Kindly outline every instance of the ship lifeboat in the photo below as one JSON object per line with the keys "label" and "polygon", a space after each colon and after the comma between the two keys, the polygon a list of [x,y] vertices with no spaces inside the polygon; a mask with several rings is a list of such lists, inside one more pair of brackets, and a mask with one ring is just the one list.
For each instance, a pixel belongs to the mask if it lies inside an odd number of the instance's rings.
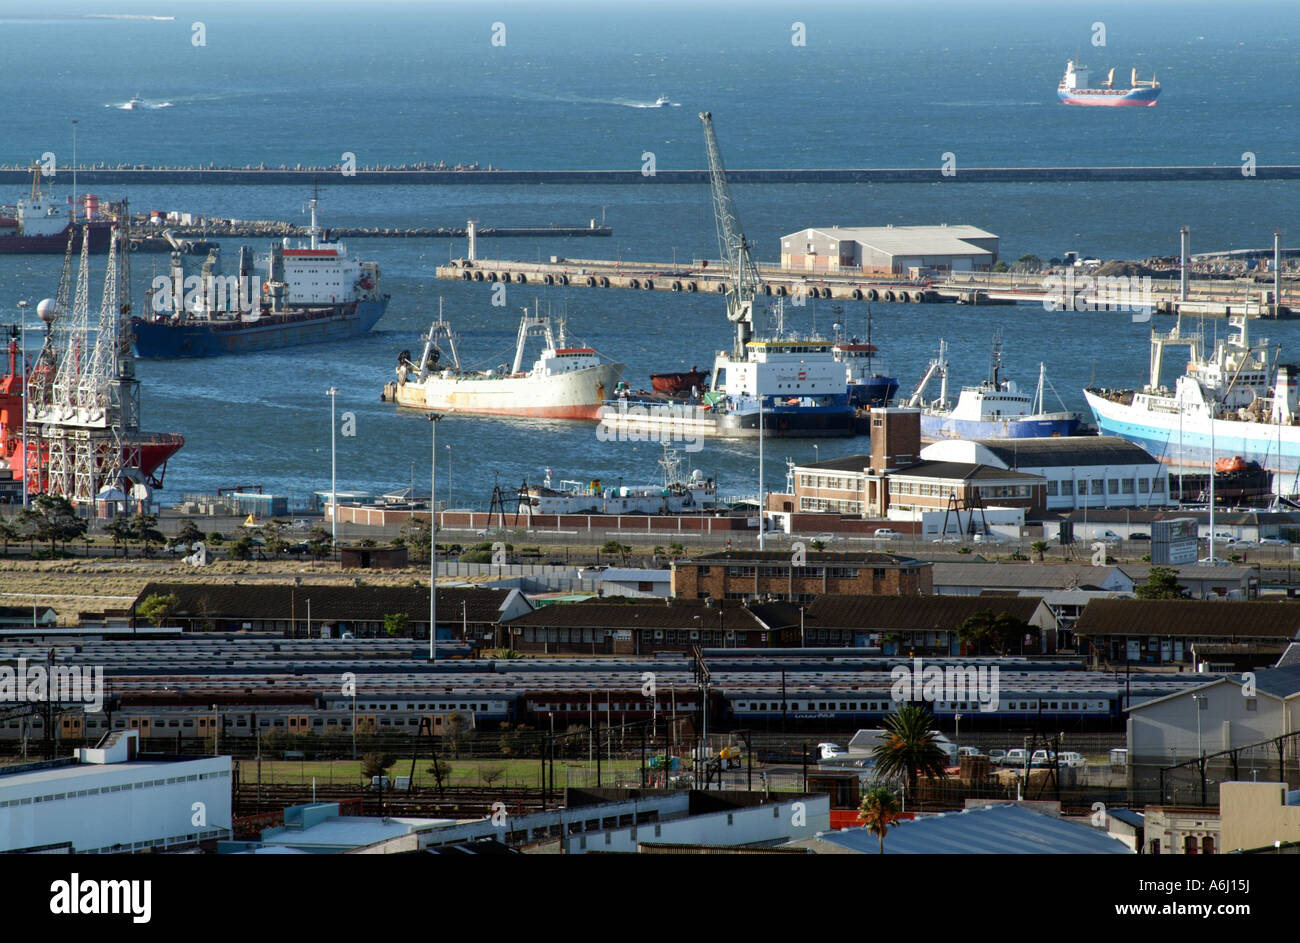
{"label": "ship lifeboat", "polygon": [[1247,468],[1247,463],[1241,456],[1235,456],[1230,458],[1220,458],[1215,461],[1215,471],[1224,473],[1242,471]]}

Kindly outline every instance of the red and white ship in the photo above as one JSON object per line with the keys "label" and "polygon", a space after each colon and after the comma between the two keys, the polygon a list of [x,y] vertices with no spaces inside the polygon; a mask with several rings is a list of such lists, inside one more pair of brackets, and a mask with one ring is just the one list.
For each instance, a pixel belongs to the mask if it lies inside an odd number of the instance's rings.
{"label": "red and white ship", "polygon": [[[462,371],[456,346],[457,336],[441,317],[431,325],[420,360],[414,362],[405,350],[398,357],[397,382],[386,384],[382,399],[402,406],[442,412],[575,420],[597,420],[602,402],[611,396],[625,368],[625,364],[602,362],[594,348],[567,346],[563,320],[559,324],[557,342],[549,318],[524,310],[519,329],[513,365],[481,371]],[[542,335],[546,345],[529,371],[522,370],[528,337]],[[452,364],[443,364],[439,338],[447,341]]]}

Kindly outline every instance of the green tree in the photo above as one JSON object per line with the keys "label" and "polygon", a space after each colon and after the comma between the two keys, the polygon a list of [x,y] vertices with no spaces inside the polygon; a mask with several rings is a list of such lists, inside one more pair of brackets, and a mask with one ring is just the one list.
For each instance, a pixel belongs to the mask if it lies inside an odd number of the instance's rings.
{"label": "green tree", "polygon": [[884,841],[889,828],[898,826],[900,814],[900,807],[897,797],[886,787],[877,787],[867,792],[862,798],[858,817],[867,830],[878,837],[880,854],[884,854]]}
{"label": "green tree", "polygon": [[141,543],[143,552],[146,557],[151,555],[152,545],[160,545],[165,542],[165,537],[157,527],[158,518],[156,514],[139,513],[131,521],[131,529],[135,539]]}
{"label": "green tree", "polygon": [[882,778],[900,777],[905,779],[910,795],[914,795],[920,774],[942,779],[946,775],[947,757],[935,740],[934,717],[927,708],[905,705],[887,717],[884,723],[886,737],[872,749],[876,772]]}
{"label": "green tree", "polygon": [[15,522],[0,520],[0,539],[3,543],[3,554],[7,557],[10,542],[20,540],[23,535]]}
{"label": "green tree", "polygon": [[392,767],[396,761],[396,757],[391,754],[373,752],[362,755],[361,768],[363,777],[368,781],[373,780],[374,777],[385,775],[388,769]]}
{"label": "green tree", "polygon": [[308,551],[314,559],[319,560],[330,554],[333,549],[333,543],[331,533],[323,527],[317,527],[311,530],[307,540]]}
{"label": "green tree", "polygon": [[271,559],[276,559],[287,550],[289,545],[284,535],[285,529],[289,522],[273,519],[263,527],[264,548]]}
{"label": "green tree", "polygon": [[230,559],[235,560],[248,560],[252,559],[254,546],[251,535],[244,533],[239,536],[230,546],[228,552]]}
{"label": "green tree", "polygon": [[501,766],[490,766],[488,767],[480,767],[479,772],[480,779],[485,787],[491,788],[505,774],[505,767]]}
{"label": "green tree", "polygon": [[203,540],[203,533],[193,520],[188,519],[184,519],[179,522],[176,538],[176,541],[184,546],[188,550],[192,544]]}
{"label": "green tree", "polygon": [[444,741],[454,758],[459,758],[461,751],[467,743],[469,724],[468,718],[462,713],[451,713],[446,716],[443,733]]}
{"label": "green tree", "polygon": [[222,532],[214,531],[208,534],[207,539],[208,543],[216,545],[221,545],[226,540]]}
{"label": "green tree", "polygon": [[965,644],[976,645],[977,654],[984,654],[985,647],[991,647],[998,655],[1006,656],[1017,641],[1021,640],[1025,634],[1033,635],[1037,634],[1037,629],[1005,612],[995,613],[990,609],[984,609],[976,612],[966,618],[958,628],[957,632],[958,640]]}
{"label": "green tree", "polygon": [[49,541],[51,554],[56,553],[58,544],[78,539],[87,532],[87,522],[78,516],[70,500],[62,496],[39,494],[34,497],[30,507],[19,512],[20,525],[28,529],[31,539],[42,542]]}
{"label": "green tree", "polygon": [[179,598],[174,594],[165,595],[154,593],[142,600],[137,609],[138,614],[143,617],[156,627],[160,627],[169,619],[179,605]]}
{"label": "green tree", "polygon": [[1004,273],[1010,269],[1004,260],[1000,260],[992,266],[992,271],[996,273]]}
{"label": "green tree", "polygon": [[1050,548],[1047,542],[1042,540],[1038,540],[1031,543],[1031,548],[1038,556],[1040,563],[1044,561],[1045,552]]}
{"label": "green tree", "polygon": [[115,556],[118,546],[123,547],[123,557],[129,556],[130,543],[134,539],[135,533],[130,519],[124,515],[115,517],[105,526],[104,530],[113,540]]}
{"label": "green tree", "polygon": [[444,785],[449,784],[454,770],[453,765],[444,760],[436,757],[431,760],[430,764],[424,771],[433,777]]}
{"label": "green tree", "polygon": [[1014,265],[1015,270],[1022,272],[1036,272],[1041,271],[1043,264],[1042,259],[1034,254],[1030,253],[1021,256]]}
{"label": "green tree", "polygon": [[412,516],[402,525],[401,532],[410,551],[411,561],[416,564],[428,564],[432,531],[430,521]]}
{"label": "green tree", "polygon": [[390,637],[400,637],[408,634],[410,619],[408,614],[404,613],[384,614],[384,625],[386,634]]}
{"label": "green tree", "polygon": [[1173,599],[1188,598],[1189,594],[1184,588],[1179,585],[1176,570],[1161,566],[1152,566],[1149,571],[1147,581],[1143,584],[1135,586],[1134,591],[1136,596],[1141,599]]}

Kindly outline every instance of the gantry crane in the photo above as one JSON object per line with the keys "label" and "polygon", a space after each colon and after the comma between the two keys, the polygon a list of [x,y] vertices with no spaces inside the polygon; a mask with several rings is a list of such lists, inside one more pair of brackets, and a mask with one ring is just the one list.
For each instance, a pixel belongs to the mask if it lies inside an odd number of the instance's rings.
{"label": "gantry crane", "polygon": [[746,355],[746,345],[753,335],[753,304],[762,284],[757,268],[750,255],[750,248],[740,226],[729,188],[710,112],[699,113],[704,129],[708,164],[720,255],[727,268],[725,287],[728,319],[736,325],[736,335],[732,358],[742,361]]}

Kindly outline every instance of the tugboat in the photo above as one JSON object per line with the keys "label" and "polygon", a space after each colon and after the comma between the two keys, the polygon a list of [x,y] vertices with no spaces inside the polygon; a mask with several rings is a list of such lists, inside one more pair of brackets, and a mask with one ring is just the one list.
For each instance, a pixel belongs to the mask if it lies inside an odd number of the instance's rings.
{"label": "tugboat", "polygon": [[692,391],[705,392],[708,387],[708,373],[699,370],[697,366],[692,366],[691,371],[651,374],[652,387],[655,392],[669,396],[690,395]]}

